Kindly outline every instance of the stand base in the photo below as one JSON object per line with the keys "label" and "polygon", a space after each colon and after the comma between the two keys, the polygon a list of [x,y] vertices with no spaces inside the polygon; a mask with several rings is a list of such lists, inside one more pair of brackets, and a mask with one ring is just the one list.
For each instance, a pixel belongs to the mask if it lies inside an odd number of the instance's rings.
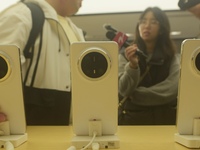
{"label": "stand base", "polygon": [[181,135],[177,133],[176,133],[174,137],[176,142],[185,146],[189,148],[200,148],[200,136],[190,135]]}
{"label": "stand base", "polygon": [[0,136],[0,147],[2,147],[4,145],[5,141],[9,141],[14,145],[12,146],[17,147],[23,143],[27,141],[28,137],[27,133],[26,133],[22,135],[12,135],[4,136]]}
{"label": "stand base", "polygon": [[[115,135],[110,135],[106,136],[106,135],[104,136],[97,136],[94,141],[94,142],[98,142],[100,146],[100,149],[116,149],[120,147],[119,144],[120,146],[119,138]],[[76,136],[72,138],[72,145],[79,149],[83,148],[84,147],[91,141],[92,137],[88,136]],[[91,148],[90,146],[89,148]]]}

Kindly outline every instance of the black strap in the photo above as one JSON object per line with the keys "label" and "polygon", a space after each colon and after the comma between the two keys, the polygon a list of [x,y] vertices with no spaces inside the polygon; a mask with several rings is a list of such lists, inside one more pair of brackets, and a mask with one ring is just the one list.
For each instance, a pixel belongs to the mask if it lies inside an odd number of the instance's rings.
{"label": "black strap", "polygon": [[24,85],[25,85],[27,80],[30,69],[32,64],[32,60],[34,53],[34,46],[36,39],[39,35],[39,33],[41,37],[40,39],[39,52],[38,50],[37,62],[34,71],[31,83],[30,87],[31,86],[33,86],[34,81],[38,64],[39,59],[41,51],[42,38],[42,34],[43,26],[45,18],[43,10],[36,4],[28,2],[23,3],[31,10],[32,20],[32,28],[30,32],[29,38],[23,52],[24,52],[24,54],[25,58],[29,58],[30,59],[30,63],[26,73],[24,81]]}
{"label": "black strap", "polygon": [[[37,59],[34,70],[31,83],[30,86],[33,86],[35,79],[36,74],[39,62],[40,54],[41,54],[42,44],[42,40],[43,32],[40,33],[41,37],[40,40],[39,49],[37,57]],[[27,72],[27,77],[30,70],[30,65]],[[32,62],[32,60],[30,64],[31,66]],[[26,79],[25,82],[27,79],[26,77]],[[33,48],[34,50],[34,47]]]}
{"label": "black strap", "polygon": [[24,49],[24,54],[25,58],[32,58],[33,54],[33,49],[30,48],[34,45],[34,44],[37,37],[42,30],[45,18],[43,10],[36,4],[28,2],[27,2],[25,3],[24,3],[31,10],[32,20],[32,28],[30,32],[29,38],[26,45]]}

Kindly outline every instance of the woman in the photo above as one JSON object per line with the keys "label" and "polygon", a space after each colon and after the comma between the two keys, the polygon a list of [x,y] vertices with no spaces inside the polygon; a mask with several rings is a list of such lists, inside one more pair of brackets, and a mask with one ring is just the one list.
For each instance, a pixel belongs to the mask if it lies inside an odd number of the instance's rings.
{"label": "woman", "polygon": [[[119,91],[120,97],[124,97],[120,104],[121,106],[119,110],[119,125],[131,125],[135,124],[139,125],[168,124],[175,124],[176,114],[176,108],[175,110],[178,88],[179,68],[179,54],[176,53],[176,50],[173,42],[170,38],[170,26],[169,21],[166,15],[160,8],[156,7],[149,7],[140,15],[139,21],[136,28],[134,44],[130,46],[125,49],[125,58],[123,55],[119,55]],[[138,50],[141,50],[147,57],[138,53]]]}

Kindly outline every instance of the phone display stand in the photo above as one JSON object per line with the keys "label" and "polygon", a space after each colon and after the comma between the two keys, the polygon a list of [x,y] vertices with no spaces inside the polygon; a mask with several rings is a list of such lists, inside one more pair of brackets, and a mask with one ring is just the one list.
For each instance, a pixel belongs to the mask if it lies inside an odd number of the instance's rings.
{"label": "phone display stand", "polygon": [[10,134],[10,130],[9,121],[4,121],[6,122],[1,122],[0,125],[0,147],[3,147],[5,143],[6,142],[8,141],[12,143],[14,147],[18,147],[19,146],[25,142],[26,142],[28,138],[27,133],[23,134],[15,135]]}
{"label": "phone display stand", "polygon": [[181,49],[181,63],[180,72],[179,85],[178,94],[177,115],[177,132],[174,136],[175,141],[180,144],[189,148],[200,148],[200,108],[199,110],[200,102],[199,100],[200,94],[199,90],[200,82],[200,39],[187,39],[182,42]]}

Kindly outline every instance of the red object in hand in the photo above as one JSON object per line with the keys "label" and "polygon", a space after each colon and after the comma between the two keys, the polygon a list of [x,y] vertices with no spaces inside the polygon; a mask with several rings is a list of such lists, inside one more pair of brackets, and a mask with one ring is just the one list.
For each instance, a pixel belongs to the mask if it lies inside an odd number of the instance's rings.
{"label": "red object in hand", "polygon": [[121,32],[118,32],[114,38],[113,37],[113,41],[117,42],[117,45],[118,43],[120,50],[121,48],[126,42],[128,38],[128,36],[125,36],[127,35]]}

